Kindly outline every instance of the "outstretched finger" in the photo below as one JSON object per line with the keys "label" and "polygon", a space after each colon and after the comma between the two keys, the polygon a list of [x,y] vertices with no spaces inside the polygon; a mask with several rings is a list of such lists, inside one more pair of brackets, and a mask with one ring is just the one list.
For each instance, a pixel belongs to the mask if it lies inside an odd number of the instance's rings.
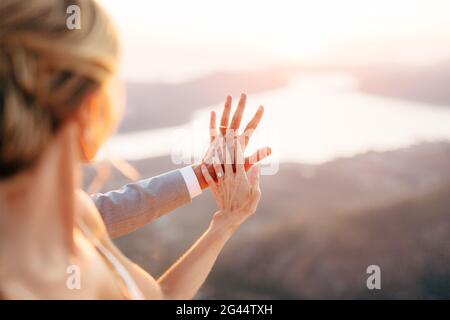
{"label": "outstretched finger", "polygon": [[217,136],[216,121],[216,113],[213,111],[211,111],[210,118],[210,142],[213,142]]}
{"label": "outstretched finger", "polygon": [[225,138],[221,136],[219,136],[216,141],[213,153],[214,157],[220,162],[218,163],[224,163],[224,152]]}
{"label": "outstretched finger", "polygon": [[232,121],[230,125],[230,129],[235,130],[237,135],[238,128],[239,129],[242,118],[246,104],[246,100],[247,98],[246,94],[242,93],[240,98],[238,106],[233,116],[233,117]]}
{"label": "outstretched finger", "polygon": [[251,136],[253,133],[257,128],[261,120],[264,113],[264,107],[260,106],[257,111],[253,117],[249,122],[244,130],[243,134],[244,138],[244,148],[247,146]]}
{"label": "outstretched finger", "polygon": [[213,178],[211,176],[206,166],[204,165],[202,165],[201,168],[202,173],[205,179],[205,180],[214,192],[215,192],[217,187],[215,182]]}
{"label": "outstretched finger", "polygon": [[223,112],[221,117],[220,130],[222,135],[225,136],[227,131],[229,120],[229,118],[231,110],[232,98],[231,96],[227,96],[224,106]]}
{"label": "outstretched finger", "polygon": [[247,170],[251,168],[252,166],[261,161],[270,155],[271,155],[272,151],[270,147],[265,147],[258,150],[250,156],[246,158],[245,159],[245,170]]}
{"label": "outstretched finger", "polygon": [[219,159],[216,157],[214,157],[213,160],[213,166],[217,179],[217,183],[220,183],[221,180],[224,176],[224,172],[221,164]]}

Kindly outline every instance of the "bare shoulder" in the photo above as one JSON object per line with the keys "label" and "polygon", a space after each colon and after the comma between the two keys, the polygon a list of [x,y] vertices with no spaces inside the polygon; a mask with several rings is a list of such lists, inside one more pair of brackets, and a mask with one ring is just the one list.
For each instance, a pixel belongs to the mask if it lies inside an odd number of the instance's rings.
{"label": "bare shoulder", "polygon": [[136,282],[145,297],[148,297],[154,299],[159,299],[162,297],[161,290],[155,279],[142,269],[127,258],[114,244],[111,240],[101,216],[94,203],[91,199],[88,194],[81,190],[77,190],[76,195],[77,203],[79,203],[79,216],[86,225],[110,252],[120,261],[130,274],[131,276]]}
{"label": "bare shoulder", "polygon": [[79,188],[78,190],[76,190],[77,214],[77,215],[98,238],[104,238],[107,234],[107,230],[105,225],[94,203],[88,194]]}

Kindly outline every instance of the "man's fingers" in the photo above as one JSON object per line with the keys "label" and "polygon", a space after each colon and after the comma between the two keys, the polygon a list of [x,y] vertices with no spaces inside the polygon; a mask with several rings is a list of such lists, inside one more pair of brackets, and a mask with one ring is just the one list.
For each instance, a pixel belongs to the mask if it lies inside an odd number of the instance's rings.
{"label": "man's fingers", "polygon": [[228,129],[229,118],[231,110],[232,98],[231,96],[227,96],[223,111],[221,119],[220,128],[221,133],[224,137],[226,135],[227,127]]}
{"label": "man's fingers", "polygon": [[247,146],[251,136],[256,129],[257,129],[258,125],[261,120],[264,113],[264,107],[260,106],[257,111],[253,117],[249,122],[244,130],[243,134],[244,138],[244,148]]}
{"label": "man's fingers", "polygon": [[216,113],[213,111],[211,111],[210,118],[210,141],[213,142],[217,136],[216,123]]}
{"label": "man's fingers", "polygon": [[257,127],[264,113],[264,107],[261,105],[251,120],[250,120],[245,129],[244,132],[251,129],[255,130]]}
{"label": "man's fingers", "polygon": [[215,149],[213,144],[211,144],[208,148],[204,157],[202,161],[207,164],[211,164],[213,155]]}
{"label": "man's fingers", "polygon": [[220,180],[220,179],[224,177],[224,172],[222,166],[220,162],[220,160],[215,157],[213,160],[213,167],[215,171],[217,179],[218,184]]}
{"label": "man's fingers", "polygon": [[244,111],[247,97],[246,94],[242,93],[240,98],[238,106],[234,114],[232,121],[229,128],[237,132],[239,128]]}
{"label": "man's fingers", "polygon": [[202,173],[206,181],[211,188],[214,189],[216,188],[216,184],[214,180],[211,176],[206,166],[204,165],[202,165],[201,168]]}
{"label": "man's fingers", "polygon": [[247,170],[257,163],[259,162],[268,156],[272,153],[272,151],[270,147],[265,147],[258,150],[249,157],[245,158],[245,170]]}

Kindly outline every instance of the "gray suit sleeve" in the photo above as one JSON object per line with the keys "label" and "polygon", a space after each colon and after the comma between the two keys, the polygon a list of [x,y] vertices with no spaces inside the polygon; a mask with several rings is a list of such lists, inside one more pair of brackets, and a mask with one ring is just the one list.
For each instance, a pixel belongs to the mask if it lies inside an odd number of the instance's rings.
{"label": "gray suit sleeve", "polygon": [[179,170],[175,170],[158,176],[125,185],[121,189],[104,193],[95,194],[91,196],[103,219],[111,237],[116,237],[124,235],[141,227],[153,220],[191,201],[190,195],[183,177]]}

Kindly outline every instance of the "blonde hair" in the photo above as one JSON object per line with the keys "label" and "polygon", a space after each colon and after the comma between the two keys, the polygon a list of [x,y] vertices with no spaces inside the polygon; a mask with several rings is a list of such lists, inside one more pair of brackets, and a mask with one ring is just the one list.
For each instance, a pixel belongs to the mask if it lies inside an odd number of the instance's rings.
{"label": "blonde hair", "polygon": [[[118,38],[112,23],[107,15],[94,0],[0,0],[0,179],[12,176],[36,162],[49,139],[76,110],[87,96],[96,90],[116,72],[119,50]],[[67,14],[66,10],[69,5],[78,5],[81,12],[81,29],[69,30],[66,25]]]}

